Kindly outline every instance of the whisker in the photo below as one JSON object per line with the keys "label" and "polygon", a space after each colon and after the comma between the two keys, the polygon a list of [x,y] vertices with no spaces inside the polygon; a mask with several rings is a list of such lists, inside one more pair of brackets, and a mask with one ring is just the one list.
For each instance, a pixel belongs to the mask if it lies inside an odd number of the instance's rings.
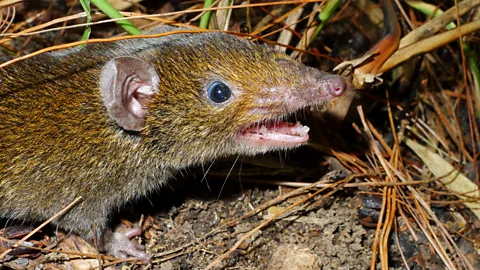
{"label": "whisker", "polygon": [[204,174],[200,182],[201,184],[205,179],[206,186],[207,184],[207,188],[211,193],[211,191],[208,181],[207,182],[206,177],[208,173],[212,167],[214,165],[215,161],[213,161],[208,168],[206,172],[204,172]]}
{"label": "whisker", "polygon": [[150,200],[149,196],[146,197],[146,198],[149,203],[152,207],[154,206],[153,202]]}
{"label": "whisker", "polygon": [[239,158],[239,155],[238,155],[229,171],[222,185],[221,189],[217,198],[217,200],[219,200],[222,192],[227,180],[235,165]]}
{"label": "whisker", "polygon": [[[244,159],[244,157],[242,157],[240,164],[238,176],[239,178],[239,183],[242,190],[243,190],[243,187],[241,179],[241,173],[243,165]],[[237,158],[240,156],[239,154]]]}
{"label": "whisker", "polygon": [[278,151],[279,157],[280,166],[281,168],[285,165],[284,164],[282,157],[282,152],[284,151],[280,151],[279,153]]}

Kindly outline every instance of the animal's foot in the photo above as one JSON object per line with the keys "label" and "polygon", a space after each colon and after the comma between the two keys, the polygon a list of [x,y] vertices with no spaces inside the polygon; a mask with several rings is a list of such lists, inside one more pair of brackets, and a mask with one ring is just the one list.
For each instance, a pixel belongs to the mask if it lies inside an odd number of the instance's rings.
{"label": "animal's foot", "polygon": [[115,231],[112,235],[108,242],[105,246],[105,248],[110,254],[114,256],[122,259],[126,259],[129,257],[134,257],[140,259],[147,264],[150,260],[150,256],[145,252],[145,246],[135,243],[130,240],[133,237],[140,235],[142,231],[141,228],[131,228],[124,231]]}

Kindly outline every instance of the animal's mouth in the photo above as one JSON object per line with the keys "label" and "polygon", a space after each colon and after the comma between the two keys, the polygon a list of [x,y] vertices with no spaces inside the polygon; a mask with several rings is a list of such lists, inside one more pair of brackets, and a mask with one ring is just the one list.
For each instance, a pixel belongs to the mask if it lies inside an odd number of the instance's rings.
{"label": "animal's mouth", "polygon": [[301,145],[306,143],[309,138],[308,134],[309,130],[309,126],[303,126],[300,122],[294,123],[271,121],[264,121],[266,122],[257,123],[250,126],[243,130],[237,135],[237,139],[239,142],[250,146],[274,147],[292,147]]}
{"label": "animal's mouth", "polygon": [[[274,119],[260,121],[253,124],[245,128],[238,133],[236,137],[237,141],[243,145],[257,147],[261,150],[267,150],[279,148],[291,148],[307,143],[309,138],[309,126],[304,126],[299,122],[295,123],[282,122],[275,119],[283,118],[303,108],[316,104],[320,104],[341,95],[347,88],[347,84],[343,77],[336,75],[329,75],[312,68],[306,68],[305,78],[301,79],[301,83],[304,87],[292,89],[274,88],[268,90],[273,95],[267,95],[257,100],[257,104],[264,105],[256,108],[252,112],[258,115],[262,115],[267,116],[274,115]],[[290,65],[290,62],[285,62],[284,65]]]}

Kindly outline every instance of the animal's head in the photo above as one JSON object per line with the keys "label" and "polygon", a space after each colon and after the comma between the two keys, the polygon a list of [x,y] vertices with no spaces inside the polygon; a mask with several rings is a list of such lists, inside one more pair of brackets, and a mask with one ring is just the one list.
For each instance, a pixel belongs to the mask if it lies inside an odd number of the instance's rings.
{"label": "animal's head", "polygon": [[174,159],[174,166],[208,161],[216,157],[234,154],[255,154],[272,150],[293,148],[308,142],[308,132],[309,128],[298,123],[283,122],[288,115],[304,107],[325,102],[342,94],[346,87],[344,79],[337,75],[332,75],[304,65],[281,53],[264,46],[254,44],[243,39],[222,33],[202,33],[184,36],[162,44],[160,48],[142,54],[142,57],[131,56],[112,59],[104,66],[100,80],[103,99],[109,115],[125,130],[138,131],[145,141],[156,145],[163,152]]}

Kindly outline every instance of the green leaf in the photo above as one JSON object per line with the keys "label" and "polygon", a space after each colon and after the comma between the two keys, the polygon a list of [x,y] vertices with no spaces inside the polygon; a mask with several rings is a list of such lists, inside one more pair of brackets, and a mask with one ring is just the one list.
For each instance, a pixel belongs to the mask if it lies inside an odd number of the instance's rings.
{"label": "green leaf", "polygon": [[[213,11],[208,11],[203,15],[202,16],[200,20],[199,27],[204,28],[202,29],[207,29],[209,24],[212,12]],[[204,8],[208,8],[211,7],[214,1],[212,0],[205,0],[204,4]]]}
{"label": "green leaf", "polygon": [[[105,0],[91,0],[92,3],[98,8],[106,15],[112,19],[123,18],[124,18],[124,16],[120,14],[120,12],[113,7],[110,3]],[[126,20],[117,20],[119,21],[115,21],[118,25],[122,27],[126,32],[132,35],[137,35],[142,33],[137,27],[133,25],[130,21]]]}
{"label": "green leaf", "polygon": [[[87,21],[85,22],[90,23],[92,19],[91,15],[90,4],[90,0],[80,0],[80,2],[86,14],[87,20]],[[91,27],[88,25],[87,25],[82,36],[81,40],[86,40],[90,37],[91,31]]]}

